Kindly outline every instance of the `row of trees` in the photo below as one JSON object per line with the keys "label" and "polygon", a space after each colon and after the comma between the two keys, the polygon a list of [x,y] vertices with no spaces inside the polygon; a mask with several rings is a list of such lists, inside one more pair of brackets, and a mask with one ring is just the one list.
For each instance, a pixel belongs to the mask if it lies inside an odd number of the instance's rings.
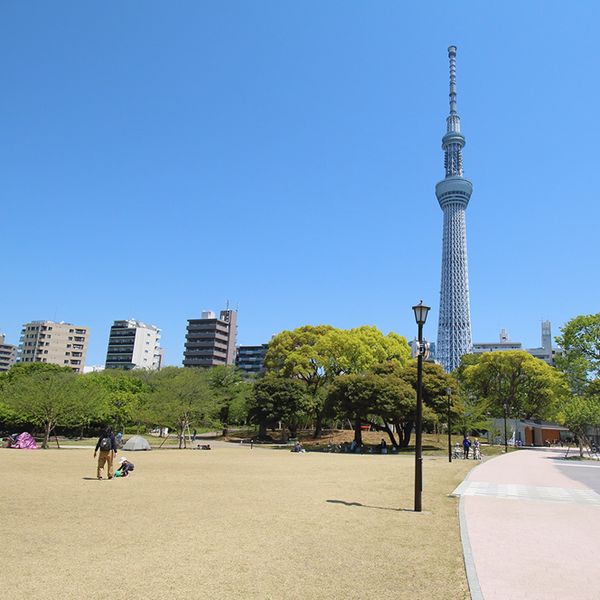
{"label": "row of trees", "polygon": [[[343,330],[327,326],[306,326],[279,334],[271,341],[265,362],[266,374],[254,381],[245,381],[234,368],[224,367],[202,370],[169,367],[159,372],[135,371],[109,371],[75,376],[69,369],[45,364],[19,364],[0,376],[0,421],[6,425],[31,424],[44,430],[44,446],[56,427],[83,429],[109,422],[119,429],[129,425],[166,426],[176,430],[183,441],[186,429],[199,426],[228,428],[229,424],[253,423],[259,427],[259,435],[266,436],[268,428],[281,423],[287,435],[296,435],[299,428],[313,428],[315,437],[320,437],[325,424],[334,425],[341,421],[353,423],[356,442],[361,443],[361,427],[366,424],[385,433],[395,447],[408,447],[416,412],[416,365],[405,338],[393,333],[384,336],[375,326]],[[575,318],[563,328],[558,340],[563,350],[556,369],[522,351],[466,355],[455,372],[447,375],[438,364],[424,363],[423,391],[425,428],[446,422],[448,390],[452,396],[452,419],[458,433],[487,430],[489,417],[541,418],[562,421],[584,440],[588,426],[600,425],[600,314]]]}
{"label": "row of trees", "polygon": [[118,429],[133,425],[170,427],[179,433],[180,444],[185,444],[184,432],[192,426],[225,427],[230,420],[238,422],[246,417],[246,405],[252,386],[243,380],[235,369],[219,367],[206,371],[169,367],[158,372],[138,371],[128,372],[113,370],[76,376],[69,368],[39,363],[21,363],[0,376],[0,421],[7,426],[32,425],[44,431],[43,447],[47,447],[50,436],[57,428],[84,429],[109,423]]}
{"label": "row of trees", "polygon": [[[325,326],[306,326],[295,330],[281,332],[270,344],[266,362],[268,375],[256,384],[252,399],[251,418],[262,424],[262,433],[273,422],[282,422],[292,435],[307,417],[315,422],[315,436],[319,435],[323,420],[348,419],[354,424],[356,442],[361,443],[362,425],[366,424],[385,433],[394,447],[407,447],[415,422],[417,369],[405,339],[395,334],[383,335],[374,327],[365,327],[349,330],[338,330]],[[448,410],[447,397],[452,396],[451,418],[460,433],[485,430],[489,427],[489,418],[502,416],[507,410],[511,415],[526,418],[552,418],[568,393],[565,378],[556,369],[522,351],[465,356],[458,370],[449,375],[437,364],[425,362],[423,377],[424,426],[433,428],[437,422],[446,423]]]}

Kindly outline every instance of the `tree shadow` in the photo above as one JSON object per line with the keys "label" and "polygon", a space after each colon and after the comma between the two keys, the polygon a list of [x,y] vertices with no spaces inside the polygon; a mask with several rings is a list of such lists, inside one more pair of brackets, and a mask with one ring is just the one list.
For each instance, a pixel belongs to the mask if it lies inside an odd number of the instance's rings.
{"label": "tree shadow", "polygon": [[331,499],[326,500],[327,503],[340,504],[351,507],[359,507],[372,509],[383,510],[398,512],[414,512],[412,509],[404,508],[382,507],[380,506],[367,505],[357,502],[350,502],[341,500]]}

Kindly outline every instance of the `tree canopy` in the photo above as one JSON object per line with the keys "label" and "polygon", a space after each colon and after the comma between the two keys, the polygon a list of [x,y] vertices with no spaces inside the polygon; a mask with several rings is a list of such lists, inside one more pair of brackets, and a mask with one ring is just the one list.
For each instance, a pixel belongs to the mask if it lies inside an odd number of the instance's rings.
{"label": "tree canopy", "polygon": [[583,394],[589,382],[600,378],[600,313],[589,315],[580,315],[570,320],[561,330],[561,335],[557,337],[557,343],[562,347],[562,353],[556,357],[557,367],[564,372],[574,393]]}
{"label": "tree canopy", "polygon": [[547,364],[524,351],[485,352],[475,358],[469,357],[467,366],[463,365],[457,370],[463,391],[469,396],[488,403],[491,416],[502,417],[506,406],[508,414],[526,419],[537,418],[551,418],[556,410],[559,401],[565,397],[567,390],[564,378],[558,371]]}

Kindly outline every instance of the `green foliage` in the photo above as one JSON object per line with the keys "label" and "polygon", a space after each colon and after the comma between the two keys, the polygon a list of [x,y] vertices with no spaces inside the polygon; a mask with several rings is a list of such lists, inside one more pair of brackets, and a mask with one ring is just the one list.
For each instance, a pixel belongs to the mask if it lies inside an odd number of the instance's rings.
{"label": "green foliage", "polygon": [[316,437],[320,434],[324,412],[325,393],[324,388],[340,375],[363,373],[380,362],[390,361],[400,365],[404,364],[410,356],[410,349],[405,339],[393,332],[385,336],[375,327],[365,326],[349,330],[336,329],[326,325],[319,326],[306,326],[290,331],[283,331],[270,342],[265,362],[267,370],[284,377],[300,379],[304,382],[313,399],[313,409],[316,422]]}
{"label": "green foliage", "polygon": [[122,430],[125,426],[133,424],[142,412],[144,395],[148,389],[148,385],[145,380],[140,377],[141,372],[119,370],[121,369],[110,369],[100,372],[92,373],[81,376],[81,386],[84,394],[94,399],[95,411],[87,414],[88,422],[103,422],[113,424],[115,430]]}
{"label": "green foliage", "polygon": [[[423,362],[422,380],[423,398],[424,405],[428,407],[438,414],[446,414],[447,408],[447,390],[450,389],[454,397],[458,392],[458,383],[454,376],[445,372],[441,365],[429,362]],[[415,391],[417,390],[417,360],[413,359],[406,364],[403,368],[398,371],[398,375],[412,386]]]}
{"label": "green foliage", "polygon": [[585,436],[588,427],[596,427],[600,426],[600,398],[595,396],[575,396],[570,399],[562,406],[560,414],[562,423],[578,436]]}
{"label": "green foliage", "polygon": [[252,384],[244,380],[239,370],[233,367],[227,366],[216,366],[206,372],[207,379],[209,387],[215,395],[215,399],[219,407],[219,418],[225,434],[227,430],[228,423],[241,423],[246,419],[248,412],[248,399],[252,391]]}
{"label": "green foliage", "polygon": [[483,352],[475,361],[470,357],[468,366],[461,365],[457,371],[459,375],[463,392],[472,400],[485,401],[488,405],[491,416],[503,417],[505,404],[509,415],[526,419],[537,418],[552,418],[561,402],[566,396],[568,391],[563,377],[557,370],[524,351]]}
{"label": "green foliage", "polygon": [[491,421],[488,416],[490,411],[489,404],[487,400],[476,401],[472,398],[467,397],[463,395],[452,395],[451,422],[451,428],[452,432],[468,435],[485,431],[490,431],[491,427]]}
{"label": "green foliage", "polygon": [[[329,389],[328,400],[328,408],[331,413],[343,418],[347,418],[355,422],[355,440],[359,445],[362,441],[361,424],[367,423],[387,433],[393,446],[407,446],[415,417],[416,405],[416,393],[412,386],[386,365],[381,365],[377,373],[371,372],[338,376]],[[431,419],[432,412],[425,406],[424,411],[425,420]],[[392,431],[390,424],[395,426],[396,433]]]}
{"label": "green foliage", "polygon": [[68,426],[78,425],[77,418],[81,413],[81,403],[86,401],[79,396],[76,378],[71,369],[57,368],[19,368],[11,377],[7,377],[7,381],[2,390],[3,402],[25,421],[43,427],[45,432],[43,447],[47,447],[50,434],[57,425]]}
{"label": "green foliage", "polygon": [[206,371],[189,368],[168,367],[150,377],[147,397],[145,419],[148,423],[171,427],[177,430],[181,447],[186,445],[185,432],[192,423],[214,423],[216,418],[219,406],[210,388]]}
{"label": "green foliage", "polygon": [[561,330],[561,335],[555,339],[562,349],[562,356],[557,356],[556,361],[557,367],[564,372],[574,393],[580,395],[584,393],[589,382],[600,377],[600,313],[589,315],[583,315],[576,317],[567,323]]}
{"label": "green foliage", "polygon": [[284,378],[271,373],[256,382],[249,403],[249,416],[252,421],[259,424],[260,429],[259,436],[263,438],[266,434],[266,429],[281,421],[292,435],[296,434],[300,421],[312,412],[312,398],[307,392],[306,384],[298,379]]}
{"label": "green foliage", "polygon": [[410,357],[410,349],[405,339],[393,332],[385,336],[374,326],[364,326],[348,330],[333,329],[320,338],[316,346],[318,353],[322,358],[324,370],[332,377],[343,374],[354,374],[366,372],[376,364],[388,361],[393,361],[401,365],[405,363]]}

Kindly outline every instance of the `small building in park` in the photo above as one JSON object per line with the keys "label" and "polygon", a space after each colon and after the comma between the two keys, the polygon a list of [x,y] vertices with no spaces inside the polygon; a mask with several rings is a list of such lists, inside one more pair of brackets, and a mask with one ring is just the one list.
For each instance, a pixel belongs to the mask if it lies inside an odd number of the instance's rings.
{"label": "small building in park", "polygon": [[[506,420],[508,443],[512,445],[535,446],[541,446],[563,442],[574,437],[568,428],[555,423],[539,420],[517,419],[509,418]],[[488,442],[493,443],[504,443],[504,419],[500,418],[491,419],[492,427],[487,433]]]}

